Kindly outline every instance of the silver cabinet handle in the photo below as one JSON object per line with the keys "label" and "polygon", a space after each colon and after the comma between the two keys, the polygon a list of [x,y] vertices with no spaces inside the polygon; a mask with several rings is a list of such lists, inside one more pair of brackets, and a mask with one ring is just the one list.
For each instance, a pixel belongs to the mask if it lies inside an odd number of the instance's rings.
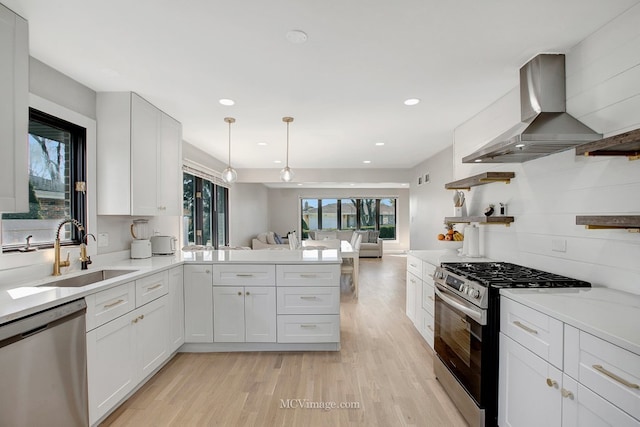
{"label": "silver cabinet handle", "polygon": [[318,275],[314,274],[300,274],[300,277],[307,278],[314,278]]}
{"label": "silver cabinet handle", "polygon": [[563,388],[561,390],[561,394],[564,398],[568,398],[572,400],[574,399],[574,396],[572,392]]}
{"label": "silver cabinet handle", "polygon": [[318,326],[314,324],[301,324],[300,327],[303,328],[315,328]]}
{"label": "silver cabinet handle", "polygon": [[547,378],[546,380],[546,384],[550,387],[558,388],[558,384],[557,381],[550,379],[552,378]]}
{"label": "silver cabinet handle", "polygon": [[124,302],[124,300],[122,299],[120,299],[114,302],[109,304],[106,304],[102,307],[106,308],[110,308],[118,305]]}
{"label": "silver cabinet handle", "polygon": [[148,291],[150,291],[158,288],[162,286],[161,282],[160,284],[157,284],[153,286],[147,288]]}
{"label": "silver cabinet handle", "polygon": [[523,324],[519,321],[514,321],[513,324],[526,331],[533,334],[538,334],[538,331],[534,329],[530,328]]}
{"label": "silver cabinet handle", "polygon": [[410,266],[415,268],[418,266],[416,264],[410,263]]}
{"label": "silver cabinet handle", "polygon": [[242,296],[242,292],[239,291],[238,294],[238,296]]}
{"label": "silver cabinet handle", "polygon": [[247,290],[245,293],[246,296],[249,296],[250,294],[249,290],[248,292]]}
{"label": "silver cabinet handle", "polygon": [[251,277],[255,276],[253,274],[245,273],[236,273],[236,277]]}
{"label": "silver cabinet handle", "polygon": [[602,366],[600,365],[592,365],[592,367],[601,373],[630,388],[636,389],[640,389],[640,387],[638,384],[632,383],[609,371]]}
{"label": "silver cabinet handle", "polygon": [[318,298],[315,296],[300,296],[300,299],[307,300],[315,300]]}

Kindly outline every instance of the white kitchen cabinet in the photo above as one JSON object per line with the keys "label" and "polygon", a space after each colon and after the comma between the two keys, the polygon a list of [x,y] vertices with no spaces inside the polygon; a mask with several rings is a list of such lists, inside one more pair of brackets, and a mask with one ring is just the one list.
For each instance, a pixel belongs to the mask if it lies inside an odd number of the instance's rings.
{"label": "white kitchen cabinet", "polygon": [[500,337],[500,352],[499,391],[500,399],[498,424],[503,427],[531,427],[559,425],[562,415],[562,398],[560,391],[562,384],[562,372],[557,368],[528,350],[501,332]]}
{"label": "white kitchen cabinet", "polygon": [[162,215],[179,216],[181,212],[181,136],[182,132],[180,123],[158,109],[135,93],[127,92],[100,92],[97,97],[98,137],[97,157],[98,163],[98,214],[111,215],[138,215],[153,216]]}
{"label": "white kitchen cabinet", "polygon": [[185,315],[185,342],[190,343],[213,343],[213,285],[212,273],[213,267],[210,265],[184,265],[184,293]]}
{"label": "white kitchen cabinet", "polygon": [[502,296],[500,319],[499,413],[498,420],[500,426],[523,426],[556,425],[565,427],[602,426],[640,426],[640,396],[636,384],[640,383],[640,356],[554,318],[544,313]]}
{"label": "white kitchen cabinet", "polygon": [[114,407],[141,382],[158,368],[169,357],[168,314],[168,297],[164,296],[92,330],[87,333],[87,362],[90,424],[94,424]]}
{"label": "white kitchen cabinet", "polygon": [[28,22],[0,4],[0,153],[0,212],[28,212],[28,127],[29,61]]}
{"label": "white kitchen cabinet", "polygon": [[411,273],[407,271],[406,286],[406,314],[409,319],[415,324],[416,320],[416,295],[418,284],[421,280]]}
{"label": "white kitchen cabinet", "polygon": [[184,326],[185,322],[184,295],[184,278],[183,267],[179,266],[169,270],[169,292],[170,314],[170,346],[169,351],[173,354],[185,341],[185,330]]}
{"label": "white kitchen cabinet", "polygon": [[213,286],[214,342],[276,342],[276,292],[275,287],[261,286]]}

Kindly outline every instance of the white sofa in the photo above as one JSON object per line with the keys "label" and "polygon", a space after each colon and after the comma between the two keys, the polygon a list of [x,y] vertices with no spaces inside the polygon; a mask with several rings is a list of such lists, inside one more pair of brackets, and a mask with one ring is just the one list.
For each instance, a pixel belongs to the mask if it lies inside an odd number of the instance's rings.
{"label": "white sofa", "polygon": [[377,257],[379,258],[383,256],[383,241],[379,236],[379,232],[371,230],[359,230],[355,231],[349,230],[341,230],[337,231],[309,231],[307,232],[310,238],[314,240],[333,239],[345,240],[350,241],[354,232],[362,234],[362,240],[359,255],[360,258],[367,257]]}
{"label": "white sofa", "polygon": [[282,243],[277,243],[276,234],[272,231],[268,232],[261,233],[256,236],[257,237],[252,239],[252,249],[256,250],[263,249],[289,249],[289,245],[287,237],[280,237]]}

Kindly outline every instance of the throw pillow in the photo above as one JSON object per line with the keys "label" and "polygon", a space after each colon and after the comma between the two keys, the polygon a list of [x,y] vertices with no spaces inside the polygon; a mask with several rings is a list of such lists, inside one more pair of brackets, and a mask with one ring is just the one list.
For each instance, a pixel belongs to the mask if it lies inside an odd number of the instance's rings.
{"label": "throw pillow", "polygon": [[283,244],[282,237],[280,236],[276,233],[274,233],[274,239],[277,245],[278,244]]}
{"label": "throw pillow", "polygon": [[257,239],[261,242],[267,244],[267,233],[265,232],[266,233],[261,233],[257,235]]}
{"label": "throw pillow", "polygon": [[365,230],[359,230],[354,232],[357,234],[358,234],[362,236],[361,241],[361,243],[366,243],[369,241],[368,234],[369,236],[369,231]]}
{"label": "throw pillow", "polygon": [[370,230],[368,238],[369,236],[368,242],[371,243],[377,243],[377,242],[379,235],[379,231]]}
{"label": "throw pillow", "polygon": [[270,244],[276,244],[275,238],[274,236],[274,232],[268,232],[267,235],[267,243]]}

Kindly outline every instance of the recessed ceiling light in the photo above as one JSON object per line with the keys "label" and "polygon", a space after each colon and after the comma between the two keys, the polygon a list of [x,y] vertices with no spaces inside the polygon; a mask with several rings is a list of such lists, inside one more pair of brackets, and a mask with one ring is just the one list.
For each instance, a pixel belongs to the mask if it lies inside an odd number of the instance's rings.
{"label": "recessed ceiling light", "polygon": [[482,159],[476,159],[475,162],[480,163],[478,162],[482,162]]}
{"label": "recessed ceiling light", "polygon": [[231,106],[235,104],[235,103],[233,100],[229,99],[222,98],[224,99],[220,99],[219,102],[222,105],[227,106]]}
{"label": "recessed ceiling light", "polygon": [[280,160],[274,160],[273,163],[277,164],[281,164],[283,162]]}
{"label": "recessed ceiling light", "polygon": [[286,38],[290,43],[297,44],[302,44],[306,42],[308,38],[307,34],[303,31],[299,30],[291,30],[286,33]]}
{"label": "recessed ceiling light", "polygon": [[410,106],[417,105],[420,101],[420,99],[416,98],[408,98],[410,99],[406,99],[404,102],[405,105]]}
{"label": "recessed ceiling light", "polygon": [[369,160],[364,160],[363,163],[365,164],[369,164],[372,162]]}
{"label": "recessed ceiling light", "polygon": [[258,142],[257,145],[262,146],[266,146],[269,145],[265,142]]}
{"label": "recessed ceiling light", "polygon": [[383,142],[378,142],[374,144],[377,146],[383,146],[386,144]]}

